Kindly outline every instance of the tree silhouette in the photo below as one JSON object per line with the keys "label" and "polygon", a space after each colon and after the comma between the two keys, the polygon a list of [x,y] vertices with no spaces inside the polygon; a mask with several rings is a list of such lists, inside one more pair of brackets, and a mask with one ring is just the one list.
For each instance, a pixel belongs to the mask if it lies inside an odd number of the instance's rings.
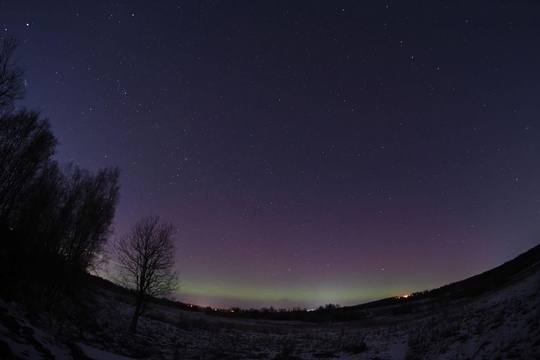
{"label": "tree silhouette", "polygon": [[175,247],[172,237],[174,232],[171,223],[160,223],[158,217],[148,217],[141,220],[135,224],[128,236],[119,241],[115,247],[116,260],[119,266],[119,282],[124,286],[135,291],[135,307],[130,328],[131,332],[136,332],[138,320],[146,310],[149,300],[153,297],[163,296],[172,292],[177,286],[177,277],[173,269],[175,262]]}
{"label": "tree silhouette", "polygon": [[[38,111],[15,109],[15,102],[23,98],[24,90],[22,77],[24,73],[14,60],[13,55],[18,43],[14,38],[0,38],[0,284],[0,293],[20,292],[22,297],[27,298],[26,289],[52,286],[68,288],[77,282],[76,278],[82,272],[94,266],[111,231],[111,227],[119,192],[118,182],[119,168],[100,169],[96,174],[72,165],[63,170],[51,159],[56,150],[57,140],[51,130],[48,119],[41,117]],[[34,293],[33,297],[41,297]]]}
{"label": "tree silhouette", "polygon": [[48,162],[55,151],[57,141],[52,133],[48,119],[40,119],[39,113],[35,111],[29,111],[24,109],[14,112],[14,102],[24,98],[24,90],[23,79],[24,71],[18,66],[13,57],[18,45],[17,40],[13,37],[0,37],[0,174],[0,230],[3,234],[6,229],[10,227],[9,218],[16,211],[27,188],[40,169]]}
{"label": "tree silhouette", "polygon": [[99,170],[95,175],[88,171],[75,167],[69,167],[65,192],[61,202],[62,222],[66,225],[60,238],[58,253],[63,260],[70,266],[86,271],[94,262],[97,254],[101,252],[102,248],[111,232],[110,228],[118,199],[119,188],[117,184],[119,176],[119,168],[108,168]]}
{"label": "tree silhouette", "polygon": [[1,45],[0,48],[0,113],[7,111],[11,111],[15,101],[24,98],[24,91],[23,78],[24,72],[22,68],[17,65],[13,58],[14,53],[18,45],[16,38],[12,37],[8,37],[4,38],[0,38]]}
{"label": "tree silhouette", "polygon": [[0,115],[0,170],[0,216],[0,226],[4,228],[9,225],[10,216],[17,210],[28,188],[40,169],[48,162],[55,151],[57,141],[52,133],[48,120],[39,118],[39,112],[23,110],[13,114],[7,113]]}

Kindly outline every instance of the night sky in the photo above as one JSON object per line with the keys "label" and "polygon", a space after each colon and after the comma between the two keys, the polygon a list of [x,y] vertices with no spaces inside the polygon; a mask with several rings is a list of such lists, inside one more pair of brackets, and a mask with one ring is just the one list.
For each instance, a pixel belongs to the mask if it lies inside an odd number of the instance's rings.
{"label": "night sky", "polygon": [[201,305],[280,308],[313,307],[331,302],[346,305],[442,286],[497,266],[540,243],[540,4],[536,1],[133,1],[50,1],[4,0],[0,2],[0,34],[19,37],[18,59],[26,71],[26,104],[49,118],[60,143],[56,159],[62,163],[71,161],[91,170],[113,165],[121,168],[121,193],[111,241],[122,237],[139,218],[155,214],[175,225],[180,286],[176,299]]}

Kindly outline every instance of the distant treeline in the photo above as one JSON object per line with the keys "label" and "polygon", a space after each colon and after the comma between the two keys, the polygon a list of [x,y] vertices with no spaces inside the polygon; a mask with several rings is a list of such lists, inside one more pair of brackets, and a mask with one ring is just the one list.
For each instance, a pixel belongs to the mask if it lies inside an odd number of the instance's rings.
{"label": "distant treeline", "polygon": [[456,299],[464,299],[482,295],[499,289],[529,274],[530,271],[538,271],[540,264],[540,244],[526,252],[498,267],[473,277],[435,289],[416,292],[406,296],[391,297],[359,305],[343,307],[335,304],[329,304],[310,310],[298,308],[288,309],[276,309],[272,307],[259,309],[244,309],[238,308],[222,309],[210,307],[204,307],[176,302],[164,299],[155,300],[181,309],[198,312],[202,312],[214,316],[249,319],[314,322],[340,322],[364,320],[379,316],[392,315],[403,315],[438,309],[443,304]]}

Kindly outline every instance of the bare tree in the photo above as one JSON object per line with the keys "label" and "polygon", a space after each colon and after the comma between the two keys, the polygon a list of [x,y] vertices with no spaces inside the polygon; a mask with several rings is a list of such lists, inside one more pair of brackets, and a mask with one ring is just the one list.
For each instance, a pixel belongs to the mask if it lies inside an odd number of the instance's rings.
{"label": "bare tree", "polygon": [[11,110],[15,101],[24,98],[24,93],[23,78],[24,72],[22,68],[16,64],[13,58],[13,55],[18,45],[17,40],[13,37],[8,37],[0,39],[0,112]]}
{"label": "bare tree", "polygon": [[10,215],[17,210],[21,200],[25,195],[27,189],[38,172],[50,159],[55,152],[57,141],[50,128],[49,120],[40,118],[39,112],[23,110],[13,114],[0,114],[0,225],[5,226]]}
{"label": "bare tree", "polygon": [[87,270],[94,265],[97,259],[96,255],[102,252],[103,247],[112,231],[111,226],[119,196],[119,189],[118,185],[119,173],[119,168],[109,168],[101,169],[95,174],[77,167],[72,167],[68,169],[66,188],[64,190],[64,197],[61,209],[68,221],[64,221],[65,226],[59,245],[58,253],[69,265],[83,270]]}
{"label": "bare tree", "polygon": [[141,220],[135,224],[128,236],[119,241],[115,246],[115,255],[119,268],[118,274],[120,283],[124,286],[135,291],[136,296],[135,307],[130,328],[131,332],[136,332],[137,323],[140,316],[144,313],[151,298],[166,295],[175,290],[177,286],[177,276],[173,269],[175,262],[175,247],[172,237],[174,233],[171,223],[160,223],[159,217],[148,217]]}
{"label": "bare tree", "polygon": [[[15,108],[16,102],[24,97],[24,72],[13,57],[18,45],[15,38],[0,36],[0,285],[0,292],[9,294],[16,290],[23,298],[28,298],[25,293],[30,293],[41,287],[61,287],[71,290],[73,284],[77,285],[79,275],[95,266],[101,258],[101,253],[112,230],[112,221],[119,195],[119,168],[100,169],[96,174],[71,165],[63,172],[52,158],[56,151],[57,140],[52,132],[49,120],[42,117],[38,111]],[[34,286],[24,286],[31,280]]]}

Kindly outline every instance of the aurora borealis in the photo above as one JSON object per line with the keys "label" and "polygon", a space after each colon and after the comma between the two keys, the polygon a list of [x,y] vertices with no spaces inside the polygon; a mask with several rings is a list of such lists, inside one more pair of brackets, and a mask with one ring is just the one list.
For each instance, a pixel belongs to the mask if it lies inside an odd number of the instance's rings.
{"label": "aurora borealis", "polygon": [[437,287],[493,268],[538,244],[540,230],[540,44],[537,2],[473,2],[421,1],[408,4],[397,1],[126,1],[104,2],[19,0],[0,2],[1,35],[16,35],[21,42],[17,55],[26,71],[26,106],[39,109],[48,118],[61,144],[56,158],[61,162],[72,161],[90,169],[118,165],[121,170],[121,198],[115,219],[115,238],[120,237],[141,217],[155,214],[175,225],[180,289],[174,297],[181,301],[221,307],[313,307],[331,302],[345,305]]}

